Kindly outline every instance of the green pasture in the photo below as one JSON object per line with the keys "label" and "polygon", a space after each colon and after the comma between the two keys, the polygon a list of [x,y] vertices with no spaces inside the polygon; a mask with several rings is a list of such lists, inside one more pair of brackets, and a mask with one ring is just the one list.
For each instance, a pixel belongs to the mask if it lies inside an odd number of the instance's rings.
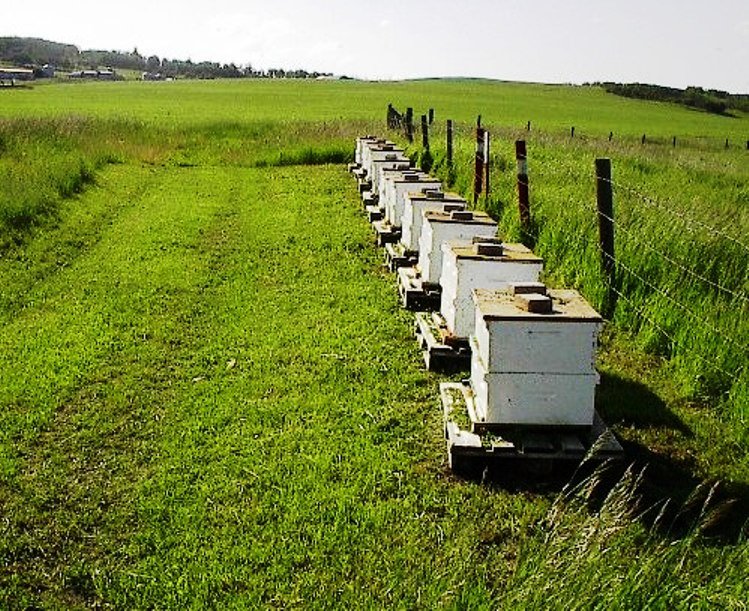
{"label": "green pasture", "polygon": [[432,107],[439,120],[450,118],[456,121],[473,122],[480,113],[486,125],[523,128],[530,120],[534,129],[550,132],[567,131],[575,125],[577,134],[603,136],[612,131],[618,136],[685,137],[711,137],[723,142],[726,137],[738,145],[749,139],[745,117],[722,117],[663,103],[648,103],[614,96],[592,87],[510,83],[475,80],[436,80],[389,82],[264,80],[236,80],[152,82],[58,83],[5,93],[0,98],[0,116],[60,116],[75,115],[157,122],[163,127],[230,122],[240,125],[262,121],[377,121],[378,127],[383,124],[387,103],[393,103],[400,111],[411,105],[418,115]]}
{"label": "green pasture", "polygon": [[[666,105],[619,99],[590,88],[465,81],[390,83],[264,81],[61,83],[0,92],[0,608],[487,608],[617,609],[746,608],[749,547],[742,529],[749,501],[746,346],[749,336],[747,310],[749,152],[739,145],[749,137],[746,117],[717,117]],[[473,121],[479,112],[495,137],[491,196],[479,204],[500,219],[502,235],[530,240],[546,260],[548,282],[578,287],[598,306],[605,302],[595,243],[593,159],[612,157],[620,260],[650,284],[621,273],[621,299],[601,340],[599,409],[624,442],[633,469],[600,473],[565,492],[537,484],[514,490],[453,478],[447,469],[438,396],[440,376],[424,372],[409,315],[399,307],[393,277],[384,271],[345,164],[360,133],[383,133],[386,104],[438,112],[432,132],[433,172],[470,196]],[[534,225],[523,235],[515,212],[513,140],[528,139]],[[455,167],[444,162],[444,118],[457,120]],[[407,148],[415,160],[424,156],[418,141]]]}

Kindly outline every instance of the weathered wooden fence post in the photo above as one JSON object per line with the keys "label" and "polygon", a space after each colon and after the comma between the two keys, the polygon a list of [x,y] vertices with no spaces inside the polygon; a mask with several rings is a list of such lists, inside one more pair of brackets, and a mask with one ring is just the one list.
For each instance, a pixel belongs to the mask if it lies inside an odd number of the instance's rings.
{"label": "weathered wooden fence post", "polygon": [[641,138],[641,143],[643,146],[646,142],[646,134],[643,134]]}
{"label": "weathered wooden fence post", "polygon": [[575,128],[576,127],[572,126],[570,132],[570,137],[573,138],[574,138],[575,134]]}
{"label": "weathered wooden fence post", "polygon": [[517,182],[519,213],[522,233],[528,235],[530,228],[530,213],[529,190],[529,184],[527,164],[527,153],[526,142],[522,140],[515,141],[515,149],[517,165]]}
{"label": "weathered wooden fence post", "polygon": [[483,160],[484,168],[484,188],[485,200],[487,203],[490,195],[490,134],[488,130],[484,130]]}
{"label": "weathered wooden fence post", "polygon": [[409,142],[413,142],[413,135],[414,131],[413,124],[413,108],[408,107],[406,111],[405,120],[405,135]]}
{"label": "weathered wooden fence post", "polygon": [[388,103],[387,114],[387,127],[390,129],[394,128],[393,127],[393,108],[392,103]]}
{"label": "weathered wooden fence post", "polygon": [[609,318],[613,313],[616,301],[615,284],[615,270],[614,229],[613,192],[611,177],[611,160],[606,158],[599,158],[595,161],[597,188],[597,211],[599,231],[599,245],[601,253],[601,269],[607,285],[606,301],[604,305],[605,315]]}
{"label": "weathered wooden fence post", "polygon": [[726,138],[725,143],[725,148],[728,149],[729,147],[729,140],[730,139]]}
{"label": "weathered wooden fence post", "polygon": [[447,164],[450,168],[453,164],[453,122],[450,118],[447,121],[447,129],[446,127],[447,137],[446,135],[447,140],[446,144],[447,150],[446,154],[447,158]]}
{"label": "weathered wooden fence post", "polygon": [[613,131],[610,131],[608,138],[608,141],[611,142],[613,138]]}
{"label": "weathered wooden fence post", "polygon": [[484,157],[483,153],[484,137],[484,131],[480,124],[480,115],[477,123],[478,123],[476,130],[476,141],[475,164],[474,191],[474,205],[478,204],[483,185],[483,161]]}
{"label": "weathered wooden fence post", "polygon": [[422,145],[423,149],[427,151],[429,150],[429,135],[428,120],[427,115],[421,115]]}
{"label": "weathered wooden fence post", "polygon": [[675,148],[677,144],[677,140],[676,136],[673,136],[672,141],[672,147],[674,147]]}
{"label": "weathered wooden fence post", "polygon": [[531,121],[527,121],[526,130],[526,131],[530,132],[531,130]]}
{"label": "weathered wooden fence post", "polygon": [[429,125],[433,124],[434,120],[435,113],[434,108],[430,108],[428,112],[428,119]]}

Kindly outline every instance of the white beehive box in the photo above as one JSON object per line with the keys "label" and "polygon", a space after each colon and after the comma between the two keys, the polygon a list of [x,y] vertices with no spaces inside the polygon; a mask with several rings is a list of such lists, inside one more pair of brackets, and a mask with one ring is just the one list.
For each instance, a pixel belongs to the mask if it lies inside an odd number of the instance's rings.
{"label": "white beehive box", "polygon": [[595,389],[598,378],[595,374],[574,376],[558,374],[517,374],[487,373],[472,356],[470,381],[474,392],[476,417],[479,424],[487,424],[511,426],[572,427],[587,428],[593,425]]}
{"label": "white beehive box", "polygon": [[371,144],[362,148],[362,168],[371,176],[372,167],[371,165],[374,156],[380,156],[398,154],[403,154],[403,150],[396,147],[394,143],[386,142],[384,143],[377,143]]}
{"label": "white beehive box", "polygon": [[384,197],[385,218],[394,226],[401,226],[405,206],[404,199],[405,194],[409,192],[423,192],[429,190],[437,192],[442,191],[442,184],[440,180],[434,178],[423,172],[402,172],[400,173],[389,173],[389,175],[383,175],[384,179],[382,183],[385,187],[381,193],[381,201]]}
{"label": "white beehive box", "polygon": [[421,274],[422,282],[435,285],[439,283],[442,267],[442,243],[449,241],[460,241],[469,240],[478,236],[492,238],[496,236],[498,225],[487,213],[463,210],[450,212],[438,211],[428,211],[424,213],[424,220],[419,241],[419,257],[418,268]]}
{"label": "white beehive box", "polygon": [[[540,372],[575,375],[582,374],[596,374],[595,361],[599,332],[602,322],[600,315],[575,290],[548,290],[541,286],[551,299],[552,313],[535,313],[526,311],[515,303],[514,288],[511,284],[507,291],[476,289],[472,295],[475,308],[475,343],[478,350],[478,355],[489,373],[533,373]],[[520,286],[523,290],[537,291],[530,286]]]}
{"label": "white beehive box", "polygon": [[409,159],[402,154],[391,153],[383,155],[379,153],[374,153],[371,163],[369,175],[371,179],[373,192],[379,194],[381,185],[381,171],[385,169],[394,169],[402,171],[406,171],[410,169],[411,163]]}
{"label": "white beehive box", "polygon": [[[547,297],[537,293],[517,294],[511,289],[503,291],[477,289],[474,293],[476,334],[472,341],[471,382],[476,398],[476,417],[480,423],[503,425],[589,427],[593,424],[595,388],[598,378],[594,365],[598,333],[602,322],[600,315],[574,290],[549,290]],[[530,287],[520,287],[517,292],[524,293]]]}
{"label": "white beehive box", "polygon": [[378,183],[380,205],[387,213],[388,203],[392,189],[391,181],[402,176],[412,177],[413,180],[417,180],[421,177],[428,177],[428,174],[417,168],[411,166],[407,167],[383,167],[378,169],[378,175],[376,179]]}
{"label": "white beehive box", "polygon": [[363,136],[356,139],[355,156],[355,163],[361,166],[363,162],[364,149],[379,144],[387,144],[386,140],[378,138],[374,136]]}
{"label": "white beehive box", "polygon": [[458,338],[467,338],[474,333],[475,317],[475,309],[471,293],[475,288],[504,289],[512,282],[537,282],[543,266],[543,260],[522,244],[511,243],[501,244],[481,243],[467,244],[463,242],[447,242],[442,244],[443,257],[440,284],[442,288],[440,311],[445,320],[448,331]]}
{"label": "white beehive box", "polygon": [[423,213],[430,211],[441,211],[464,210],[467,206],[466,200],[454,193],[428,192],[405,192],[404,197],[404,207],[401,224],[402,232],[401,242],[408,251],[417,251],[423,222]]}

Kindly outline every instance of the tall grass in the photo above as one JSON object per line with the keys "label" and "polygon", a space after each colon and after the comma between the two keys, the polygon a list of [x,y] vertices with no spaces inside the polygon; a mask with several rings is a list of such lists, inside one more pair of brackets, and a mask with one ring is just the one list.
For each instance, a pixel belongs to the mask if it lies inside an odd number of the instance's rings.
{"label": "tall grass", "polygon": [[357,123],[321,123],[274,121],[257,121],[246,123],[219,119],[209,124],[175,126],[133,120],[68,116],[62,117],[0,120],[0,246],[20,242],[36,226],[54,218],[62,200],[73,197],[95,181],[97,173],[108,163],[118,163],[128,160],[154,166],[171,165],[186,167],[202,165],[234,165],[252,167],[299,165],[344,164],[352,158],[351,143],[358,132]]}
{"label": "tall grass", "polygon": [[[670,511],[668,505],[643,506],[641,491],[644,472],[631,466],[614,486],[603,485],[604,473],[599,471],[578,485],[562,492],[549,511],[540,531],[521,545],[515,570],[504,599],[503,608],[586,609],[645,609],[703,608],[744,609],[749,591],[744,576],[749,560],[749,545],[743,533],[741,542],[733,546],[714,546],[708,534],[726,515],[729,505],[715,501],[715,487],[699,486],[681,506]],[[603,488],[605,492],[603,500],[595,500]],[[673,531],[676,525],[687,530]]]}

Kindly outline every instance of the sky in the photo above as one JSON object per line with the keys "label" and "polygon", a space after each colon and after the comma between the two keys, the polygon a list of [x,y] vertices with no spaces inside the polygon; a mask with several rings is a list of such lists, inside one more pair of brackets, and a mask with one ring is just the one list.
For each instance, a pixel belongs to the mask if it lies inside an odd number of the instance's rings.
{"label": "sky", "polygon": [[550,83],[581,83],[599,81],[636,82],[682,87],[693,85],[749,94],[749,0],[538,0],[321,0],[313,1],[295,0],[129,0],[119,3],[102,3],[98,0],[35,0],[32,5],[15,5],[0,18],[0,36],[26,36],[73,44],[80,48],[131,51],[173,59],[207,60],[263,68],[305,69],[369,79],[397,79],[448,76],[461,76]]}

